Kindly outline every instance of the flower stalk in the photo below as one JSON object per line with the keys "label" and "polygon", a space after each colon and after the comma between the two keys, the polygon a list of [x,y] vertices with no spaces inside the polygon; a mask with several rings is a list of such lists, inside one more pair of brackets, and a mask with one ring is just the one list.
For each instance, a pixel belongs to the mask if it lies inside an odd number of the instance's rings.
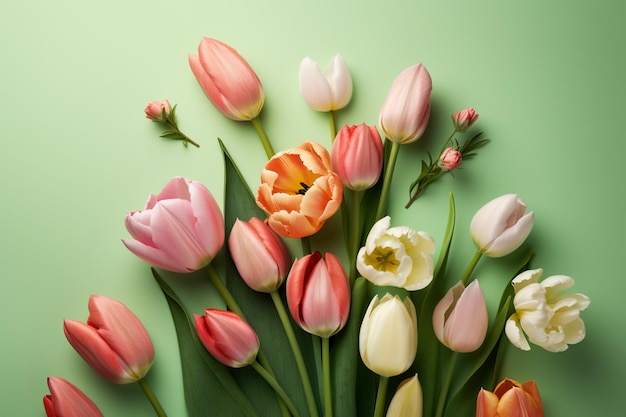
{"label": "flower stalk", "polygon": [[266,153],[268,159],[270,159],[275,153],[268,136],[259,117],[258,116],[250,120],[256,131],[261,141],[263,147]]}
{"label": "flower stalk", "polygon": [[377,210],[376,215],[376,221],[384,216],[386,210],[390,187],[395,165],[399,151],[400,147],[400,142],[392,142],[389,157],[386,166],[383,180],[383,184],[380,196]]}
{"label": "flower stalk", "polygon": [[292,401],[273,375],[268,372],[259,362],[255,361],[250,364],[250,366],[271,386],[282,401],[286,406],[289,412],[294,417],[301,417]]}
{"label": "flower stalk", "polygon": [[140,386],[154,409],[155,412],[158,417],[167,417],[167,415],[160,403],[158,399],[152,390],[145,377],[137,381]]}
{"label": "flower stalk", "polygon": [[385,406],[387,389],[389,380],[389,377],[380,376],[375,405],[374,413],[374,417],[383,417]]}

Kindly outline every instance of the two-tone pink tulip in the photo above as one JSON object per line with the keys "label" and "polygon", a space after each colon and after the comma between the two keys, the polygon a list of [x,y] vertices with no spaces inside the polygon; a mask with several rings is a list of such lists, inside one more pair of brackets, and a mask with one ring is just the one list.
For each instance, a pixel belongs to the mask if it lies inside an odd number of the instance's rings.
{"label": "two-tone pink tulip", "polygon": [[477,350],[482,344],[485,338],[488,326],[488,314],[483,292],[478,282],[474,280],[465,288],[464,284],[460,282],[450,289],[434,309],[432,316],[434,332],[440,342],[453,351],[458,352],[471,352]]}
{"label": "two-tone pink tulip", "polygon": [[237,219],[231,230],[229,237],[228,244],[231,257],[240,275],[249,287],[256,291],[263,292],[271,292],[278,289],[285,280],[291,264],[291,259],[287,248],[280,236],[265,223],[257,218],[253,217],[248,222]]}
{"label": "two-tone pink tulip", "polygon": [[198,55],[189,54],[189,63],[193,73],[204,92],[216,108],[225,116],[233,120],[242,121],[248,121],[257,117],[261,111],[264,103],[264,93],[262,85],[258,77],[245,59],[234,49],[228,45],[215,39],[205,37],[201,40],[198,50]]}
{"label": "two-tone pink tulip", "polygon": [[430,113],[430,99],[432,87],[432,80],[426,68],[421,64],[416,64],[402,71],[393,82],[386,99],[380,111],[379,124],[387,139],[402,144],[413,142],[421,137],[427,125]]}
{"label": "two-tone pink tulip", "polygon": [[497,385],[492,393],[482,388],[477,396],[476,417],[544,417],[544,411],[541,398],[535,382],[531,381],[520,383],[512,379],[506,378]]}
{"label": "two-tone pink tulip", "polygon": [[223,245],[225,237],[223,217],[219,207],[211,193],[203,184],[179,176],[168,182],[160,193],[149,197],[144,210],[127,213],[125,220],[126,228],[134,239],[123,239],[123,243],[132,253],[154,266],[173,272],[187,273],[198,270],[209,264]]}
{"label": "two-tone pink tulip", "polygon": [[89,398],[77,387],[65,379],[56,377],[48,377],[47,382],[51,394],[43,396],[43,401],[44,407],[47,417],[102,417],[103,415],[93,401]]}
{"label": "two-tone pink tulip", "polygon": [[230,311],[207,308],[203,316],[198,315],[194,315],[196,329],[199,339],[212,356],[224,365],[234,368],[239,368],[249,365],[254,362],[258,353],[260,345],[259,340],[254,330],[239,316],[235,313]]}
{"label": "two-tone pink tulip", "polygon": [[317,111],[326,112],[343,108],[349,103],[352,95],[352,80],[346,63],[340,54],[336,54],[327,66],[325,73],[322,73],[317,63],[309,57],[305,57],[300,65],[299,78],[300,91],[306,103],[313,109]]}
{"label": "two-tone pink tulip", "polygon": [[453,170],[461,164],[462,160],[462,153],[454,147],[447,147],[442,153],[437,163],[437,164],[443,171],[448,172]]}
{"label": "two-tone pink tulip", "polygon": [[456,131],[461,132],[465,131],[475,123],[479,116],[473,108],[467,108],[451,115],[452,119]]}
{"label": "two-tone pink tulip", "polygon": [[343,126],[337,134],[331,152],[331,162],[333,170],[339,175],[344,186],[356,191],[366,190],[376,184],[380,176],[383,163],[383,150],[382,141],[376,127],[363,124],[355,126]]}
{"label": "two-tone pink tulip", "polygon": [[68,341],[82,358],[99,374],[104,378],[114,383],[123,384],[139,381],[145,376],[153,364],[155,355],[152,342],[147,331],[139,319],[121,302],[99,295],[92,295],[89,300],[88,307],[90,314],[86,323],[73,320],[64,320],[64,332]]}
{"label": "two-tone pink tulip", "polygon": [[286,288],[287,300],[290,312],[295,321],[301,328],[310,333],[322,337],[329,337],[339,332],[346,324],[350,309],[350,289],[347,275],[338,258],[330,252],[323,257],[320,252],[316,251],[297,260],[293,264],[287,279]]}

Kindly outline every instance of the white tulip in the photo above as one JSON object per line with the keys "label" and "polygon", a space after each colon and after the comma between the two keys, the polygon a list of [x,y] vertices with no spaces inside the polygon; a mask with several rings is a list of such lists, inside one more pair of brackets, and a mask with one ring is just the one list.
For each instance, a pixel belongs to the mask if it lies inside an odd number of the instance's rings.
{"label": "white tulip", "polygon": [[326,112],[343,108],[349,103],[352,95],[352,81],[350,73],[346,63],[339,53],[332,58],[323,74],[317,63],[308,57],[304,58],[300,65],[299,77],[300,89],[302,95],[306,103],[314,110]]}

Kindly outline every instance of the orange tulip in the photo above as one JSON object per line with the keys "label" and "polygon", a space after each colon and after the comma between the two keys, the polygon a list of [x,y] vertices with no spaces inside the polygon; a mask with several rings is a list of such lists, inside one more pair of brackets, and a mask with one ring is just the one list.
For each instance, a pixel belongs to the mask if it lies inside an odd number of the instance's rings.
{"label": "orange tulip", "polygon": [[481,388],[477,398],[476,417],[544,417],[544,411],[538,389],[534,381],[528,381],[523,383],[507,378],[498,384],[492,393]]}
{"label": "orange tulip", "polygon": [[273,230],[284,237],[295,238],[300,238],[312,235],[318,231],[323,225],[340,207],[343,194],[342,182],[337,174],[331,170],[330,156],[327,150],[317,143],[306,141],[298,147],[278,153],[268,161],[261,175],[261,184],[258,189],[256,199],[257,205],[269,215],[267,223]]}

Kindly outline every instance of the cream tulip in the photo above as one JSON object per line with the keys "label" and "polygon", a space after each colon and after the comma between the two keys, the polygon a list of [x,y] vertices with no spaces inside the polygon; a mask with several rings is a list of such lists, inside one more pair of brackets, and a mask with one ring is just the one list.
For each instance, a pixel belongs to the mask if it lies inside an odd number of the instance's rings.
{"label": "cream tulip", "polygon": [[327,66],[325,73],[322,73],[317,63],[309,57],[305,57],[300,65],[299,80],[301,93],[306,103],[314,110],[319,111],[326,112],[343,108],[349,103],[352,95],[352,80],[346,63],[340,54],[336,54]]}
{"label": "cream tulip", "polygon": [[416,373],[414,376],[401,382],[396,391],[387,410],[386,417],[421,417],[423,413],[423,397],[421,385]]}

